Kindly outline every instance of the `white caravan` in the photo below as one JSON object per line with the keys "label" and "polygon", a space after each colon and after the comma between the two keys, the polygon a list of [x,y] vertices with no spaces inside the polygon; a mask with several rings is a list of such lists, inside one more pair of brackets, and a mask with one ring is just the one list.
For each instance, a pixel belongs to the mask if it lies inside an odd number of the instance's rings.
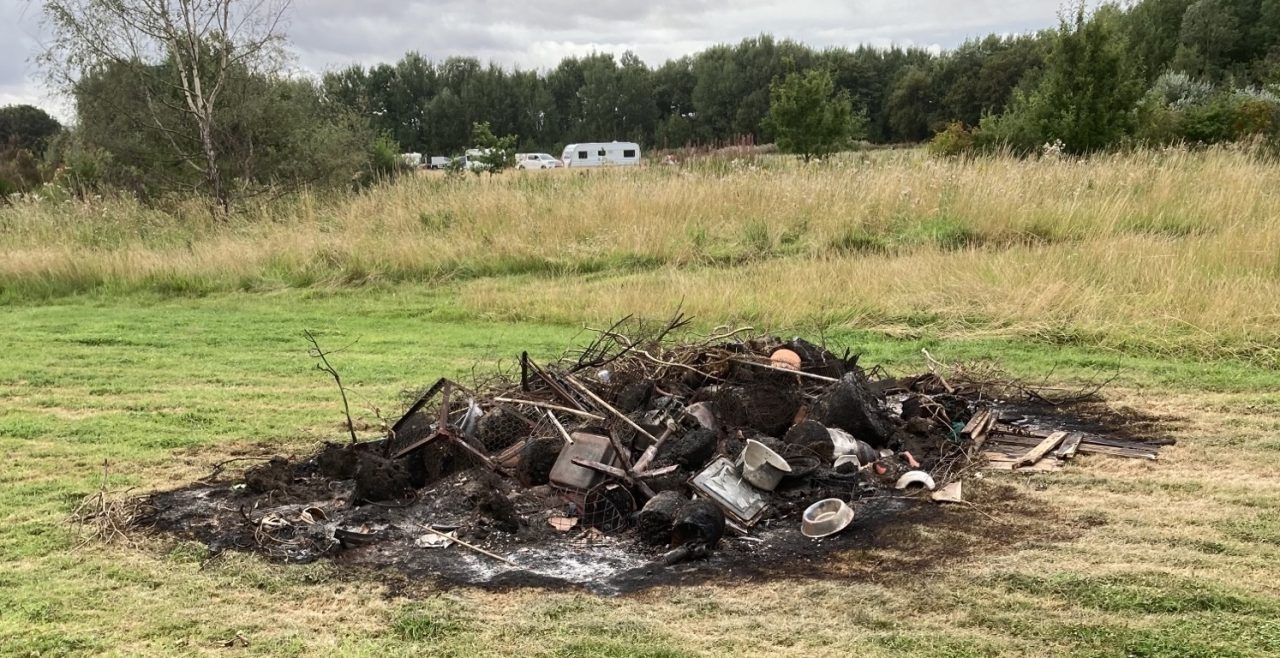
{"label": "white caravan", "polygon": [[638,144],[631,142],[615,142],[605,143],[591,143],[571,144],[567,145],[562,153],[561,160],[566,167],[575,168],[610,166],[632,166],[640,164],[641,151]]}

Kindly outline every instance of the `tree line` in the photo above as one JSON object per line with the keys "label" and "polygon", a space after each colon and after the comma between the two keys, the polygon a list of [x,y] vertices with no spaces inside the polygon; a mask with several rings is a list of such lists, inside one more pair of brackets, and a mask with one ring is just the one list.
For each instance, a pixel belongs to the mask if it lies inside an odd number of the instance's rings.
{"label": "tree line", "polygon": [[[370,120],[375,129],[392,137],[402,150],[438,154],[454,153],[466,147],[472,124],[486,121],[496,133],[517,135],[522,148],[548,150],[576,141],[626,139],[657,149],[736,141],[773,142],[777,136],[768,118],[771,84],[790,73],[818,69],[828,71],[837,92],[847,93],[855,108],[866,115],[865,138],[874,143],[920,142],[956,123],[976,127],[986,118],[995,135],[1019,142],[1062,139],[1078,151],[1105,147],[1136,131],[1138,103],[1148,90],[1167,90],[1170,80],[1155,86],[1163,74],[1176,73],[1208,89],[1257,90],[1280,82],[1280,3],[1275,0],[1143,0],[1128,6],[1106,5],[1089,14],[1082,5],[1066,8],[1061,26],[1032,34],[976,39],[938,55],[918,48],[814,48],[764,35],[713,47],[651,68],[629,51],[619,57],[606,53],[566,58],[549,71],[510,70],[461,56],[433,62],[412,51],[397,62],[370,66],[353,65],[322,76],[326,96]],[[1072,127],[1036,114],[1053,102],[1066,102],[1088,119],[1109,125]],[[1013,111],[1021,118],[1000,124],[989,121]],[[1116,127],[1100,113],[1115,113]]]}
{"label": "tree line", "polygon": [[1280,127],[1280,0],[1148,0],[1087,10],[1082,2],[1064,9],[1059,26],[1024,35],[982,37],[940,54],[916,48],[815,48],[762,35],[650,66],[631,53],[569,57],[547,71],[509,69],[460,56],[433,62],[412,51],[393,63],[348,66],[313,79],[288,74],[282,20],[290,0],[214,0],[174,5],[133,0],[45,0],[52,37],[40,58],[53,82],[75,99],[75,127],[62,131],[47,114],[30,107],[0,108],[0,197],[52,181],[77,194],[121,188],[145,199],[192,193],[204,195],[224,215],[237,200],[280,193],[300,186],[358,186],[396,173],[401,151],[451,156],[475,145],[477,126],[523,149],[555,152],[566,143],[615,139],[639,142],[651,150],[730,143],[772,143],[808,158],[844,148],[855,138],[880,143],[931,141],[939,154],[998,147],[1026,153],[1047,145],[1080,154],[1130,144],[1206,143],[1262,137],[1276,142]]}

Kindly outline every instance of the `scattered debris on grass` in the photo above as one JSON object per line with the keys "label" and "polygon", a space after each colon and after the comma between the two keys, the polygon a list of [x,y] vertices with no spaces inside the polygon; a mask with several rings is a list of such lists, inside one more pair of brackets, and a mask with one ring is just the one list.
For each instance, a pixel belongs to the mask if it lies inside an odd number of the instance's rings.
{"label": "scattered debris on grass", "polygon": [[443,378],[425,390],[379,440],[328,444],[306,459],[278,457],[248,468],[239,483],[208,481],[146,498],[152,510],[141,522],[198,539],[214,550],[248,550],[293,563],[327,557],[353,565],[390,565],[450,582],[494,584],[579,584],[599,590],[658,579],[665,570],[713,556],[720,567],[785,559],[811,561],[850,545],[841,539],[938,503],[967,503],[965,481],[980,482],[984,469],[1036,472],[1057,469],[1080,453],[1156,460],[1161,442],[1109,438],[1072,422],[1062,408],[1098,398],[1096,384],[1074,391],[1034,389],[987,368],[942,366],[926,352],[927,373],[898,379],[801,338],[745,337],[749,329],[726,331],[696,340],[675,340],[688,321],[679,316],[654,330],[621,322],[600,332],[588,346],[544,367],[522,355],[518,372],[467,386]]}
{"label": "scattered debris on grass", "polygon": [[114,490],[109,489],[110,476],[108,463],[104,460],[101,484],[99,490],[84,497],[70,513],[70,521],[76,527],[79,540],[74,548],[78,549],[92,543],[133,543],[129,530],[137,526],[140,519],[150,516],[151,511],[145,499],[133,495],[133,488]]}

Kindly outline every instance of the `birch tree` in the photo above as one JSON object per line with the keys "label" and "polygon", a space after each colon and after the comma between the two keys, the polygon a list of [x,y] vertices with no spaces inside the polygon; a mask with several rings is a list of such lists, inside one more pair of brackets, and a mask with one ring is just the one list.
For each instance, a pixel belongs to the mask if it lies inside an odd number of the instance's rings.
{"label": "birch tree", "polygon": [[146,116],[134,117],[134,124],[160,133],[171,151],[174,162],[197,173],[216,213],[225,215],[233,204],[233,189],[220,170],[220,154],[214,131],[227,108],[223,92],[233,71],[270,74],[284,66],[283,22],[291,0],[46,0],[44,11],[51,38],[41,60],[52,81],[70,90],[80,78],[107,67],[128,71],[144,94],[144,103],[132,105]]}

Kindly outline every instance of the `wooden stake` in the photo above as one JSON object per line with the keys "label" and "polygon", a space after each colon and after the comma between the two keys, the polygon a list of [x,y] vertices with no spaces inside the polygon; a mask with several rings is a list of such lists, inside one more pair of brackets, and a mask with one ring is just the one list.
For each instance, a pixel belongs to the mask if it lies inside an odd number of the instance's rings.
{"label": "wooden stake", "polygon": [[605,417],[588,412],[542,402],[502,397],[494,397],[494,401],[499,402],[531,406],[546,410],[552,410],[561,412],[596,421],[604,421]]}
{"label": "wooden stake", "polygon": [[783,373],[791,374],[829,383],[834,383],[840,381],[839,379],[805,372],[804,371],[778,367],[745,359],[729,359],[734,362],[754,366],[765,369]]}
{"label": "wooden stake", "polygon": [[549,411],[544,411],[547,417],[558,430],[568,445],[572,445],[575,443],[572,437],[554,415]]}
{"label": "wooden stake", "polygon": [[[572,386],[585,395],[602,408],[630,426],[653,443],[657,443],[657,439],[625,415],[594,394],[584,385],[571,375],[565,375],[566,379]],[[622,450],[622,445],[618,444],[614,448],[618,448],[625,464],[629,466],[631,461],[626,450]]]}
{"label": "wooden stake", "polygon": [[479,553],[500,561],[517,568],[522,568],[520,565],[508,559],[468,543],[455,537],[432,528],[429,530],[433,533],[446,538],[455,543]]}
{"label": "wooden stake", "polygon": [[664,431],[653,444],[648,447],[635,464],[634,468],[638,472],[645,471],[647,467],[652,461],[663,444],[674,432],[674,426],[668,425]]}

